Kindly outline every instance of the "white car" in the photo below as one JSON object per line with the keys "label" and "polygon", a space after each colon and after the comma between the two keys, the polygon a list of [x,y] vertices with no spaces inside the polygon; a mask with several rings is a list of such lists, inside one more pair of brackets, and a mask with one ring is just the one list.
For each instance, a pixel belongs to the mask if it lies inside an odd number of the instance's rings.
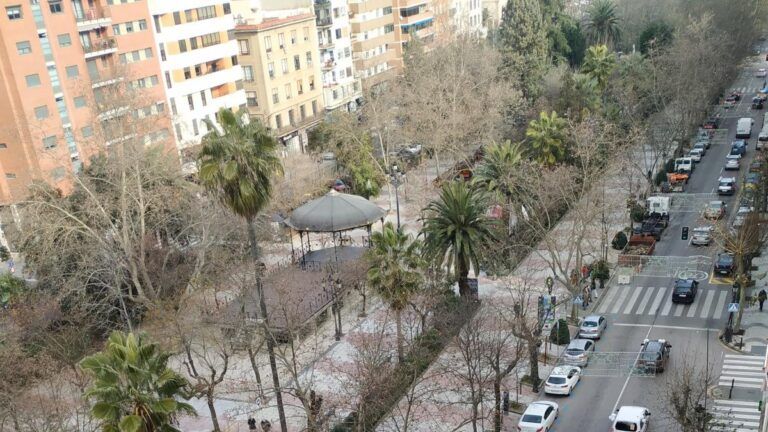
{"label": "white car", "polygon": [[702,151],[702,155],[703,157],[706,153],[706,149],[708,148],[707,143],[703,142],[696,142],[692,148],[693,149],[699,149]]}
{"label": "white car", "polygon": [[767,73],[767,72],[765,68],[762,68],[758,69],[755,76],[758,77],[766,77]]}
{"label": "white car", "polygon": [[710,244],[712,235],[713,227],[711,226],[702,226],[694,228],[692,233],[691,244],[697,246],[707,246]]}
{"label": "white car", "polygon": [[557,403],[546,401],[537,401],[529,404],[519,421],[518,426],[518,431],[523,432],[545,432],[550,430],[559,413],[559,407]]}
{"label": "white car", "polygon": [[717,190],[718,195],[731,195],[735,194],[736,188],[736,181],[735,177],[720,177]]}
{"label": "white car", "polygon": [[645,432],[648,430],[651,413],[647,408],[636,406],[622,406],[614,413],[609,416],[609,418],[612,424],[610,432],[623,432],[628,431],[641,432]]}
{"label": "white car", "polygon": [[691,150],[690,150],[688,155],[692,160],[692,161],[697,163],[701,161],[703,155],[703,151],[704,150],[695,148]]}
{"label": "white car", "polygon": [[545,383],[544,390],[546,394],[563,395],[569,396],[581,378],[581,368],[576,366],[558,366],[553,369]]}
{"label": "white car", "polygon": [[736,154],[738,155],[730,155],[726,156],[726,163],[724,169],[727,170],[738,170],[740,169],[740,165],[741,155]]}

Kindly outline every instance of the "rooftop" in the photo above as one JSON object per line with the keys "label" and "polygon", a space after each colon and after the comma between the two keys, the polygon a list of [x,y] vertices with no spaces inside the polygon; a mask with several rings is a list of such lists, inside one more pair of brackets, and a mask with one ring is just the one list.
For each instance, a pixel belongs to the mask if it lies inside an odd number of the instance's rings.
{"label": "rooftop", "polygon": [[244,23],[238,23],[235,28],[236,31],[262,31],[304,21],[309,20],[315,20],[315,14],[298,14],[296,15],[279,18],[266,18],[261,22],[252,24]]}

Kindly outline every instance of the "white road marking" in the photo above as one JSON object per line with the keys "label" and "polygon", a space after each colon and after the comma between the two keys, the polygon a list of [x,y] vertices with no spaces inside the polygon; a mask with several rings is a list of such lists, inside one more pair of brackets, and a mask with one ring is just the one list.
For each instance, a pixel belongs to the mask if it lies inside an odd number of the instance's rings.
{"label": "white road marking", "polygon": [[721,329],[711,328],[704,328],[692,327],[678,326],[656,325],[647,324],[629,323],[614,323],[610,325],[616,326],[629,327],[651,327],[663,329],[679,330],[694,331],[706,331],[719,332]]}
{"label": "white road marking", "polygon": [[653,315],[657,312],[661,302],[663,299],[666,293],[667,288],[665,287],[661,287],[656,296],[648,313],[649,315]]}
{"label": "white road marking", "polygon": [[675,308],[674,315],[676,317],[680,317],[682,314],[684,307],[682,304],[677,304]]}
{"label": "white road marking", "polygon": [[720,319],[722,315],[725,305],[726,298],[728,293],[725,291],[721,291],[715,309],[713,316],[713,319]]}
{"label": "white road marking", "polygon": [[608,296],[601,304],[598,310],[599,313],[605,313],[612,302],[617,295],[619,290],[619,289],[618,285],[616,288],[610,289],[607,295]]}
{"label": "white road marking", "polygon": [[665,304],[661,312],[662,317],[663,316],[667,316],[669,313],[672,306],[672,303],[670,298]]}
{"label": "white road marking", "polygon": [[655,289],[654,287],[649,287],[647,291],[646,295],[643,296],[643,299],[638,307],[638,308],[635,313],[635,314],[639,315],[642,314],[648,303],[653,295],[653,293]]}
{"label": "white road marking", "polygon": [[626,287],[622,287],[621,292],[612,310],[611,311],[612,314],[617,314],[619,311],[624,300],[627,296],[628,295],[631,288],[630,286],[624,286]]}
{"label": "white road marking", "polygon": [[715,292],[714,290],[709,290],[707,293],[703,308],[700,314],[700,318],[705,318],[711,306],[712,302],[714,298]]}
{"label": "white road marking", "polygon": [[643,290],[643,287],[636,287],[636,288],[623,312],[625,314],[629,314],[631,311],[640,294]]}
{"label": "white road marking", "polygon": [[694,301],[689,307],[686,316],[690,318],[695,316],[696,310],[699,304],[701,304],[701,301],[700,296],[702,295],[697,295],[698,299],[698,301],[697,302],[695,298]]}
{"label": "white road marking", "polygon": [[[624,383],[616,401],[611,412],[616,412],[616,410],[625,390],[626,390],[628,384],[632,376],[632,370],[631,369]],[[643,339],[647,339],[650,333],[654,326],[649,326],[647,333]],[[637,355],[633,363],[636,364],[642,351],[638,351]]]}

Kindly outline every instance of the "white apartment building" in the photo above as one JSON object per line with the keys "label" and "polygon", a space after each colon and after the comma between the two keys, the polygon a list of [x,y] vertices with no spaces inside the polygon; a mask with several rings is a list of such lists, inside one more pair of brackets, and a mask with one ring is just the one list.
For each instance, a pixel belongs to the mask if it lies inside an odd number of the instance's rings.
{"label": "white apartment building", "polygon": [[483,24],[483,4],[482,0],[453,0],[450,11],[451,15],[451,23],[452,31],[457,34],[469,34],[484,37],[487,35],[487,30]]}
{"label": "white apartment building", "polygon": [[351,37],[354,65],[362,81],[363,86],[367,89],[377,86],[383,82],[394,77],[397,71],[401,69],[402,61],[398,54],[401,48],[395,33],[394,0],[349,0]]}
{"label": "white apartment building", "polygon": [[207,131],[203,119],[215,120],[215,113],[222,108],[230,108],[236,110],[246,105],[246,95],[242,84],[243,72],[237,61],[238,45],[233,35],[235,25],[229,0],[148,0],[148,6],[153,22],[153,26],[168,103],[171,110],[174,134],[180,151],[198,144]]}
{"label": "white apartment building", "polygon": [[314,0],[322,75],[324,100],[326,110],[331,111],[340,108],[349,111],[355,111],[362,98],[362,85],[353,63],[353,55],[351,38],[350,15],[348,0]]}

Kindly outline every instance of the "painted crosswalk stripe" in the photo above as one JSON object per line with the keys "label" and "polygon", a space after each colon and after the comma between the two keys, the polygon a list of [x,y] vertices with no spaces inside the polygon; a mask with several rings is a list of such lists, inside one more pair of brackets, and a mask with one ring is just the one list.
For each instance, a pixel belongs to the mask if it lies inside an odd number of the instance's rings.
{"label": "painted crosswalk stripe", "polygon": [[697,302],[695,298],[694,301],[688,308],[688,313],[685,315],[690,318],[695,316],[696,310],[700,303],[701,305],[701,300],[700,296],[696,296],[699,297]]}
{"label": "painted crosswalk stripe", "polygon": [[682,314],[684,307],[682,304],[677,304],[675,308],[674,315],[676,317],[680,317]]}
{"label": "painted crosswalk stripe", "polygon": [[610,289],[608,292],[606,299],[603,301],[598,310],[599,313],[605,313],[612,302],[617,295],[619,290],[617,286],[616,288]]}
{"label": "painted crosswalk stripe", "polygon": [[714,298],[715,292],[714,290],[709,290],[707,293],[706,298],[704,302],[703,308],[699,316],[701,318],[705,318],[707,315],[711,306],[712,302]]}
{"label": "painted crosswalk stripe", "polygon": [[611,311],[612,314],[617,314],[619,311],[625,299],[628,295],[632,287],[626,286],[621,288],[621,292],[618,297],[614,306]]}
{"label": "painted crosswalk stripe", "polygon": [[671,297],[670,299],[666,301],[662,309],[661,314],[663,316],[667,316],[669,313],[672,306]]}
{"label": "painted crosswalk stripe", "polygon": [[711,430],[716,431],[743,432],[758,431],[761,413],[758,409],[758,401],[752,401],[715,400],[712,410],[715,426]]}
{"label": "painted crosswalk stripe", "polygon": [[725,307],[725,303],[727,295],[727,291],[721,291],[717,302],[713,316],[714,319],[718,319],[721,318],[723,312]]}
{"label": "painted crosswalk stripe", "polygon": [[636,287],[628,303],[623,312],[624,314],[628,314],[631,312],[632,308],[643,290],[643,287]]}
{"label": "painted crosswalk stripe", "polygon": [[655,298],[648,313],[649,315],[653,315],[657,312],[660,305],[666,293],[667,289],[666,287],[661,287],[657,293]]}
{"label": "painted crosswalk stripe", "polygon": [[649,287],[640,304],[635,312],[636,315],[642,314],[653,295],[655,288],[653,287]]}
{"label": "painted crosswalk stripe", "polygon": [[[718,384],[722,386],[731,386],[745,388],[749,388],[762,389],[764,380],[763,371],[763,359],[757,356],[725,354]],[[733,408],[734,413],[747,409],[742,406]]]}

